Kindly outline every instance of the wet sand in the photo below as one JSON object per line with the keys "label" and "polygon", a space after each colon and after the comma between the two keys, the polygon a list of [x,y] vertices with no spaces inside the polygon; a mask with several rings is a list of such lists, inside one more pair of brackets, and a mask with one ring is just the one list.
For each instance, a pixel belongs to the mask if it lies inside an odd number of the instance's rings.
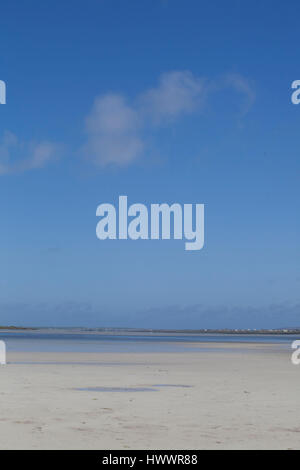
{"label": "wet sand", "polygon": [[300,449],[300,397],[300,366],[291,365],[290,350],[277,348],[272,345],[239,344],[232,347],[225,344],[210,345],[211,351],[196,351],[192,348],[198,345],[190,344],[191,351],[179,353],[62,353],[8,353],[9,364],[0,367],[0,449],[7,449]]}

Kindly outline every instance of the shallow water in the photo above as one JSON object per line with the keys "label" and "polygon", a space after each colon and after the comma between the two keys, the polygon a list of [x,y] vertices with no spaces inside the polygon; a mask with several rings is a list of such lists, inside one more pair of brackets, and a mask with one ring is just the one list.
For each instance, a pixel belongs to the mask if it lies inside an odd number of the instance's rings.
{"label": "shallow water", "polygon": [[[242,335],[238,334],[234,335],[218,334],[183,334],[139,333],[120,332],[102,333],[97,331],[71,330],[60,330],[43,329],[45,330],[27,331],[10,331],[4,330],[0,331],[0,340],[5,340],[8,353],[13,351],[36,352],[121,352],[169,352],[202,351],[206,352],[216,350],[220,351],[222,347],[221,343],[235,344],[234,349],[222,349],[223,352],[238,352],[238,345],[235,343],[247,343],[270,344],[277,348],[282,347],[290,350],[291,343],[296,339],[300,339],[299,336],[291,335]],[[215,343],[216,347],[205,347],[202,343]],[[220,348],[217,347],[219,342]]]}

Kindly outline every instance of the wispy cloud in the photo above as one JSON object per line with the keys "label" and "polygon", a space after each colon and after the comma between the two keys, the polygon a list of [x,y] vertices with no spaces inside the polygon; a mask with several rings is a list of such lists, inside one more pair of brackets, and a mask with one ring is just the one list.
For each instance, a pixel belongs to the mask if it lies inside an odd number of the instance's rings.
{"label": "wispy cloud", "polygon": [[248,112],[254,101],[255,95],[248,81],[240,75],[229,75],[217,81],[195,76],[189,71],[173,71],[164,74],[160,77],[157,86],[146,90],[130,101],[125,96],[117,94],[105,94],[97,97],[91,111],[86,120],[86,142],[83,148],[83,154],[97,165],[102,167],[112,164],[118,166],[125,166],[133,163],[147,151],[147,144],[144,136],[146,130],[154,132],[157,128],[168,126],[189,114],[195,113],[202,109],[209,95],[220,89],[232,88],[238,93],[243,95],[243,114]]}
{"label": "wispy cloud", "polygon": [[228,307],[224,305],[208,306],[198,304],[185,306],[173,305],[132,312],[120,311],[116,312],[104,310],[100,307],[89,302],[71,301],[56,302],[25,303],[14,301],[16,302],[0,302],[1,323],[5,325],[36,326],[78,326],[83,325],[90,327],[120,327],[145,328],[185,329],[246,328],[256,329],[263,328],[300,328],[300,303],[283,302],[279,304],[272,304],[259,307],[255,306]]}
{"label": "wispy cloud", "polygon": [[229,87],[238,93],[242,95],[243,99],[241,106],[241,114],[244,115],[250,110],[254,103],[255,99],[255,93],[253,88],[249,82],[245,78],[238,74],[229,74],[225,76],[224,83],[224,87]]}
{"label": "wispy cloud", "polygon": [[35,142],[32,141],[26,142],[19,140],[16,135],[10,132],[6,131],[0,141],[0,175],[15,173],[42,168],[57,157],[60,149],[58,145],[47,141]]}
{"label": "wispy cloud", "polygon": [[31,302],[4,302],[0,301],[0,305],[1,325],[33,326],[38,326],[42,327],[51,326],[75,326],[95,324],[100,323],[101,315],[100,311],[96,313],[93,309],[93,307],[89,302],[65,301],[55,303],[43,302],[29,303]]}
{"label": "wispy cloud", "polygon": [[210,329],[217,328],[251,328],[255,329],[264,328],[273,328],[300,327],[300,303],[281,302],[283,303],[271,304],[259,307],[255,306],[243,306],[229,307],[225,305],[207,306],[198,304],[185,306],[171,305],[159,308],[151,308],[147,310],[139,312],[132,318],[132,324],[137,324],[137,315],[139,320],[139,326],[153,328],[176,328],[189,329],[206,328]]}

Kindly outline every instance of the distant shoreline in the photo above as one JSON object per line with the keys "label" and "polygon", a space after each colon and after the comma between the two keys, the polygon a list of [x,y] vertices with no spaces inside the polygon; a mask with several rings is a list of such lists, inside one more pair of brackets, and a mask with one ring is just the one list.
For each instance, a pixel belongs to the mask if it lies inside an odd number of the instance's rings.
{"label": "distant shoreline", "polygon": [[10,326],[0,326],[0,330],[35,330],[39,328],[31,327],[26,327]]}
{"label": "distant shoreline", "polygon": [[64,330],[76,332],[90,332],[120,334],[124,333],[137,334],[145,333],[146,334],[171,334],[202,335],[218,334],[227,335],[291,335],[300,334],[300,327],[273,329],[157,329],[135,328],[105,328],[101,327],[97,328],[79,327],[26,327],[9,325],[11,326],[0,326],[0,330],[21,331],[46,331],[52,330],[60,331]]}

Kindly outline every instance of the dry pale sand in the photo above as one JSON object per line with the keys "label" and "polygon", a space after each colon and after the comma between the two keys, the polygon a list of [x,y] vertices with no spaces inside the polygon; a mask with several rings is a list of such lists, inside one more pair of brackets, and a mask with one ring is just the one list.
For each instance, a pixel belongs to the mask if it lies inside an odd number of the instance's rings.
{"label": "dry pale sand", "polygon": [[[20,364],[12,363],[0,367],[0,449],[7,449],[266,449],[300,449],[300,367],[291,364],[289,351],[274,351],[272,346],[239,345],[236,351],[169,353],[117,354],[66,353],[62,354],[44,353],[15,353],[8,356],[9,361],[29,361],[61,362],[58,364]],[[153,388],[154,391],[104,392],[75,390],[81,387],[102,387]],[[158,387],[157,384],[172,385],[184,385],[189,387]]]}

